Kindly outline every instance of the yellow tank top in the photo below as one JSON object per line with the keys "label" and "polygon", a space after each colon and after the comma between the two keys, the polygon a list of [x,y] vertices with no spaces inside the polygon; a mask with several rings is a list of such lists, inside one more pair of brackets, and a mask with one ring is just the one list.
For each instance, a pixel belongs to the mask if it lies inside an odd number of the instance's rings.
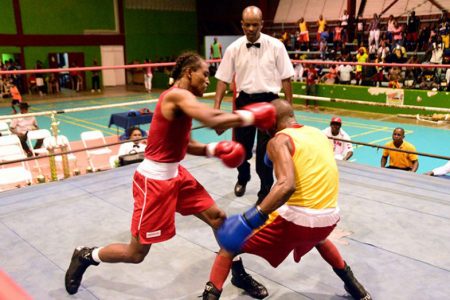
{"label": "yellow tank top", "polygon": [[300,33],[301,32],[306,32],[308,31],[306,21],[305,21],[299,24]]}
{"label": "yellow tank top", "polygon": [[320,33],[324,31],[325,29],[326,21],[324,20],[318,20],[318,32]]}
{"label": "yellow tank top", "polygon": [[285,134],[289,136],[293,142],[295,149],[293,156],[295,171],[296,190],[286,203],[287,205],[303,207],[314,209],[320,209],[333,208],[337,207],[337,202],[339,183],[338,171],[331,144],[325,134],[316,128],[308,126],[304,126],[299,128],[286,128],[276,134]]}

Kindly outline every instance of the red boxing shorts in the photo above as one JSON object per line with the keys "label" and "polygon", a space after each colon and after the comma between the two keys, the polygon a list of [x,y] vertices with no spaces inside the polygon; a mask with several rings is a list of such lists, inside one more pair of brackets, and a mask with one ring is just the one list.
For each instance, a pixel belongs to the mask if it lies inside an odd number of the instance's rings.
{"label": "red boxing shorts", "polygon": [[200,183],[183,167],[179,165],[178,170],[178,176],[167,180],[158,180],[148,178],[138,172],[135,171],[133,185],[134,209],[132,218],[131,229],[131,234],[139,239],[140,243],[145,244],[149,244],[161,242],[171,238],[176,234],[175,225],[175,212],[185,215],[190,215],[202,212],[211,207],[215,202]]}
{"label": "red boxing shorts", "polygon": [[252,236],[245,242],[241,252],[257,255],[265,259],[275,268],[284,261],[291,251],[294,251],[294,261],[299,262],[302,256],[307,253],[321,241],[325,239],[332,232],[336,225],[325,227],[320,227],[312,228],[300,226],[286,220],[279,215],[271,222],[266,224],[260,229],[254,232]]}

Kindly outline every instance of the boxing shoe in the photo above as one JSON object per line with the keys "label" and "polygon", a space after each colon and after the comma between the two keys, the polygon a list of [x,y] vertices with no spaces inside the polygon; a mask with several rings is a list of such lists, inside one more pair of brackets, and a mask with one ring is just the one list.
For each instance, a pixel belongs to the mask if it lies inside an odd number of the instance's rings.
{"label": "boxing shoe", "polygon": [[356,300],[372,300],[371,296],[366,290],[363,286],[355,277],[350,267],[346,264],[344,269],[337,269],[333,268],[334,272],[343,280],[345,285],[344,286],[345,290]]}
{"label": "boxing shoe", "polygon": [[207,282],[203,293],[202,296],[202,300],[217,300],[220,298],[221,292],[221,291],[216,288],[212,282]]}
{"label": "boxing shoe", "polygon": [[246,188],[247,182],[243,183],[241,183],[238,181],[235,186],[234,188],[234,192],[237,197],[241,197],[245,194],[246,190]]}
{"label": "boxing shoe", "polygon": [[268,296],[268,292],[266,288],[260,283],[253,279],[253,277],[245,271],[241,258],[237,261],[233,261],[231,269],[232,271],[232,276],[231,281],[233,285],[244,290],[248,294],[252,297],[258,299],[263,299]]}
{"label": "boxing shoe", "polygon": [[89,266],[93,265],[97,266],[100,263],[95,262],[92,257],[92,252],[96,247],[91,248],[85,247],[79,247],[74,250],[69,267],[65,275],[65,286],[66,290],[69,294],[73,294],[77,293],[79,287],[84,273]]}

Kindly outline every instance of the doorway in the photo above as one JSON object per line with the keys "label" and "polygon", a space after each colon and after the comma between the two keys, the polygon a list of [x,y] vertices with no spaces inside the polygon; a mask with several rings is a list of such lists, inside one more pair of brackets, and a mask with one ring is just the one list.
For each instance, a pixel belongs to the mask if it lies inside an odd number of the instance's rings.
{"label": "doorway", "polygon": [[[123,46],[101,46],[101,56],[102,66],[113,66],[124,65],[124,50]],[[113,70],[102,70],[103,86],[114,86],[125,85],[125,69],[115,69]]]}

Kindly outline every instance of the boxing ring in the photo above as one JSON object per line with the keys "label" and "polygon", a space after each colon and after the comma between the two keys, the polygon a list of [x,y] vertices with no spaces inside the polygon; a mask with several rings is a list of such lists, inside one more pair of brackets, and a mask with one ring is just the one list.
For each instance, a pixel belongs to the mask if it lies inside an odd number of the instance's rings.
{"label": "boxing ring", "polygon": [[[64,276],[74,247],[79,245],[98,246],[113,242],[128,242],[132,208],[131,181],[136,164],[99,173],[85,175],[43,185],[35,185],[2,193],[0,205],[0,255],[2,269],[35,299],[196,299],[202,292],[218,247],[208,226],[194,217],[176,216],[177,235],[167,242],[154,245],[145,261],[139,265],[107,264],[89,268],[78,293],[69,297],[64,288]],[[359,279],[376,299],[444,299],[450,295],[450,264],[448,230],[450,226],[450,193],[447,180],[406,172],[371,167],[345,162],[338,162],[340,174],[340,203],[342,219],[333,235],[333,239]],[[247,270],[258,280],[267,286],[271,299],[348,299],[341,281],[314,249],[297,264],[289,256],[277,270],[260,258],[249,255],[242,256]],[[253,173],[244,197],[236,198],[233,193],[236,171],[224,167],[218,160],[187,156],[182,163],[203,184],[220,206],[229,214],[240,213],[256,202],[257,176]],[[232,285],[228,278],[221,299],[252,299]]]}

